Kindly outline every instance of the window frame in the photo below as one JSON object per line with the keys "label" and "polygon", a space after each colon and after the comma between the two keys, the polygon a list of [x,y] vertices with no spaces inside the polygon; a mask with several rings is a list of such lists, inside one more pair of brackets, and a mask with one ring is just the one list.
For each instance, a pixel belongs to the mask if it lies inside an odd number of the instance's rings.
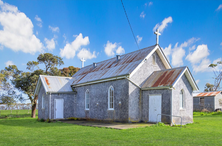
{"label": "window frame", "polygon": [[[87,89],[85,93],[85,110],[89,110],[90,108],[90,103],[89,90]],[[88,108],[87,105],[87,103],[88,104]],[[88,97],[87,96],[88,93]],[[86,99],[88,98],[88,100]],[[86,102],[88,101],[88,103]]]}
{"label": "window frame", "polygon": [[[108,90],[108,110],[114,110],[114,87],[112,86],[110,86]],[[111,88],[113,93],[112,94],[112,107],[110,107],[110,103],[111,105],[110,101],[111,102],[110,100],[111,98],[111,94],[110,90],[111,92]]]}
{"label": "window frame", "polygon": [[[184,109],[184,90],[182,89],[180,90],[180,94],[179,94],[179,107],[180,107],[180,109]],[[181,98],[181,95],[182,95],[182,98]],[[182,94],[181,94],[182,93]],[[182,103],[181,103],[182,102]]]}
{"label": "window frame", "polygon": [[45,107],[45,103],[44,99],[45,99],[44,95],[42,95],[42,109],[46,108]]}
{"label": "window frame", "polygon": [[156,65],[156,54],[153,54],[152,57],[152,64],[155,65]]}

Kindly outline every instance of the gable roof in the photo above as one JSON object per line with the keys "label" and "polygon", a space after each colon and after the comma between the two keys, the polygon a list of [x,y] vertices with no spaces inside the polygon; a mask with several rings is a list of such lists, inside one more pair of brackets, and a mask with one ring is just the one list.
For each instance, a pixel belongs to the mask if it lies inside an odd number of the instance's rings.
{"label": "gable roof", "polygon": [[216,91],[214,92],[203,92],[196,95],[193,97],[200,97],[211,96],[215,96],[221,93],[221,91]]}
{"label": "gable roof", "polygon": [[38,81],[35,91],[34,95],[38,94],[40,89],[41,85],[42,84],[44,88],[46,93],[64,93],[73,92],[71,86],[72,82],[72,78],[70,77],[64,77],[54,76],[40,75]]}
{"label": "gable roof", "polygon": [[171,88],[175,87],[176,84],[182,76],[184,74],[185,74],[187,78],[193,89],[194,90],[198,90],[198,88],[188,68],[189,67],[177,67],[179,68],[174,68],[170,69],[157,71],[153,72],[143,85],[142,88],[143,89],[161,88]]}
{"label": "gable roof", "polygon": [[158,54],[166,67],[167,68],[171,68],[171,67],[167,59],[159,45],[154,45],[149,47],[132,52],[127,54],[121,55],[120,56],[120,60],[118,61],[117,62],[116,57],[100,62],[96,63],[96,67],[93,67],[93,65],[90,65],[80,69],[78,72],[73,75],[73,84],[74,86],[86,84],[86,83],[89,84],[99,80],[109,79],[110,78],[123,76],[132,75],[135,71],[137,68],[141,67],[141,64],[143,64],[145,59],[149,59],[147,58],[152,55],[156,50]]}

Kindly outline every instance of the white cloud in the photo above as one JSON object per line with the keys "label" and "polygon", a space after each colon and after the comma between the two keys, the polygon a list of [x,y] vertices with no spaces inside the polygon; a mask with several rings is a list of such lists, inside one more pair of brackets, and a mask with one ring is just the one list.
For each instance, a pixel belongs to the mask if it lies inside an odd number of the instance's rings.
{"label": "white cloud", "polygon": [[220,44],[222,47],[222,42]]}
{"label": "white cloud", "polygon": [[123,49],[122,46],[119,46],[116,51],[116,54],[120,55],[125,53],[124,47]]}
{"label": "white cloud", "polygon": [[39,18],[37,14],[35,17],[36,22],[37,21],[39,22],[36,24],[40,27],[42,27],[42,21],[40,17]]}
{"label": "white cloud", "polygon": [[137,41],[138,45],[142,40],[142,36],[141,38],[138,34],[136,37],[137,37]]}
{"label": "white cloud", "polygon": [[54,48],[55,50],[55,42],[53,37],[51,40],[50,40],[46,38],[44,40],[46,44],[46,48],[48,48],[51,52]]}
{"label": "white cloud", "polygon": [[183,64],[183,58],[185,55],[185,50],[183,48],[179,47],[180,48],[177,48],[173,50],[172,59],[172,65],[177,67],[178,66],[182,66]]}
{"label": "white cloud", "polygon": [[84,48],[82,49],[81,49],[77,55],[79,59],[84,58],[86,60],[94,58],[96,58],[95,52],[96,53],[94,50],[93,53],[89,52],[91,51]]}
{"label": "white cloud", "polygon": [[196,46],[196,45],[191,46],[193,47],[189,47],[189,51],[195,50]]}
{"label": "white cloud", "polygon": [[13,62],[9,60],[9,62],[8,60],[5,64],[7,68],[9,65],[14,65],[14,63]]}
{"label": "white cloud", "polygon": [[33,54],[37,52],[41,52],[43,47],[42,43],[40,41],[33,33],[33,26],[32,22],[24,13],[19,11],[17,7],[8,4],[1,1],[0,6],[1,7],[0,14],[0,24],[1,24],[3,28],[0,32],[0,44],[7,48],[8,48],[14,51],[20,51]]}
{"label": "white cloud", "polygon": [[0,50],[3,50],[4,48],[4,46],[0,45]]}
{"label": "white cloud", "polygon": [[87,36],[83,38],[83,36],[81,32],[75,39],[72,43],[67,43],[63,49],[60,49],[60,53],[61,57],[66,57],[68,59],[73,58],[75,55],[76,51],[77,51],[83,46],[85,46],[89,44],[90,43],[89,40],[88,36]]}
{"label": "white cloud", "polygon": [[153,5],[153,2],[149,2],[149,6]]}
{"label": "white cloud", "polygon": [[168,60],[169,60],[169,57],[172,51],[171,46],[171,45],[170,43],[168,47],[165,47],[165,49],[163,49],[164,53]]}
{"label": "white cloud", "polygon": [[49,29],[53,30],[51,31],[54,32],[59,32],[59,27],[55,27],[49,26]]}
{"label": "white cloud", "polygon": [[[184,48],[187,47],[188,47],[197,41],[201,39],[197,38],[194,38],[194,37],[192,38],[187,41],[186,41],[179,46],[178,47],[178,43],[177,42],[172,50],[171,48],[172,56],[172,65],[177,67],[178,66],[182,66],[183,64],[183,57],[185,56],[185,52]],[[170,50],[169,48],[168,51]]]}
{"label": "white cloud", "polygon": [[202,59],[207,58],[208,55],[210,55],[207,45],[201,44],[203,45],[198,45],[197,49],[193,52],[191,52],[187,55],[186,60],[190,61],[192,64],[196,64],[200,62]]}
{"label": "white cloud", "polygon": [[218,10],[222,9],[222,4],[220,4],[216,10],[216,11],[220,11]]}
{"label": "white cloud", "polygon": [[140,16],[141,18],[145,18],[146,14],[143,12],[145,11],[141,12]]}
{"label": "white cloud", "polygon": [[163,31],[168,25],[168,23],[172,23],[173,21],[172,17],[171,16],[169,17],[164,19],[161,23],[161,26],[159,23],[155,25],[155,28],[154,26],[153,31],[156,31],[154,30],[159,29],[160,32],[164,32]]}
{"label": "white cloud", "polygon": [[67,37],[65,36],[67,35],[63,34],[64,41],[62,42],[66,42]]}
{"label": "white cloud", "polygon": [[107,41],[107,43],[104,50],[107,56],[113,56],[115,55],[114,51],[115,52],[117,45],[117,43],[112,44],[111,42]]}
{"label": "white cloud", "polygon": [[212,62],[208,59],[206,58],[204,59],[203,59],[199,65],[194,64],[192,65],[194,73],[195,72],[208,72],[212,71],[211,67],[210,69],[209,66],[211,63]]}
{"label": "white cloud", "polygon": [[149,5],[148,6],[154,5],[153,4],[153,2],[148,2],[150,3],[145,3],[145,6]]}
{"label": "white cloud", "polygon": [[197,84],[201,81],[199,79],[195,81]]}
{"label": "white cloud", "polygon": [[215,60],[214,59],[213,64],[217,64],[217,62],[221,61],[221,58],[219,58]]}
{"label": "white cloud", "polygon": [[106,54],[106,55],[111,57],[115,55],[115,51],[117,55],[118,54],[124,54],[125,52],[124,48],[121,47],[123,46],[117,46],[119,45],[115,42],[116,43],[112,43],[108,41],[107,40],[107,44],[104,46],[104,50]]}

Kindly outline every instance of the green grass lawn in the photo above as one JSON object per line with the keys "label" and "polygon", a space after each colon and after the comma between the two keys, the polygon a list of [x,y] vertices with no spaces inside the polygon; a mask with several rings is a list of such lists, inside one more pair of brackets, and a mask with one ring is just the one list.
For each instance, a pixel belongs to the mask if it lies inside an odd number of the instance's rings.
{"label": "green grass lawn", "polygon": [[101,128],[82,126],[75,125],[58,122],[53,123],[39,122],[38,123],[37,118],[33,119],[28,117],[22,118],[16,118],[0,119],[0,145],[67,145],[222,145],[222,114],[212,114],[194,113],[194,119],[195,123],[186,126],[182,128],[176,127],[165,126],[140,128],[121,130]]}
{"label": "green grass lawn", "polygon": [[[7,116],[7,117],[11,118],[15,118],[16,116],[16,118],[21,117],[30,117],[31,115],[31,110],[0,110],[0,119]],[[38,110],[36,110],[36,116],[38,116]]]}

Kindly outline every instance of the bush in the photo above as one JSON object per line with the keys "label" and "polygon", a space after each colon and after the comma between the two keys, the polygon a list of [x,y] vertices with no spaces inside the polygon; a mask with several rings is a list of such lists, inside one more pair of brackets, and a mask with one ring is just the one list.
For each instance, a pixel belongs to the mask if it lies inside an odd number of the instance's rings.
{"label": "bush", "polygon": [[205,112],[209,113],[210,111],[205,108],[201,110],[201,112]]}

